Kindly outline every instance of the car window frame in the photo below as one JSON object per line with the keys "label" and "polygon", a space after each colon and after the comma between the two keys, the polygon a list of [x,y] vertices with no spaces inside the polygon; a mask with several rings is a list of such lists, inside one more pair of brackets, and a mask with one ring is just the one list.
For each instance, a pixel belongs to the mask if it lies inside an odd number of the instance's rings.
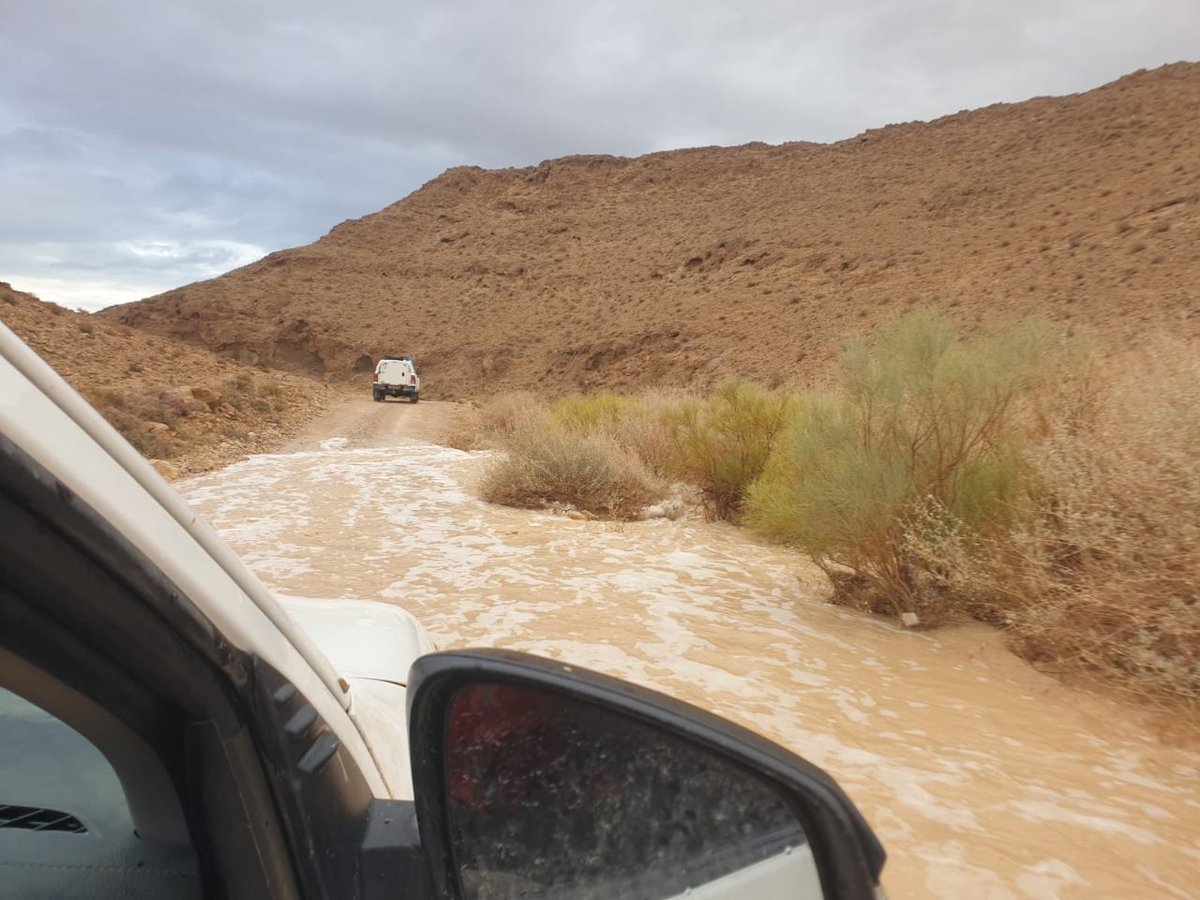
{"label": "car window frame", "polygon": [[[0,645],[81,693],[148,740],[172,776],[206,880],[205,894],[297,900],[302,897],[340,896],[343,887],[313,876],[312,866],[297,860],[295,812],[280,802],[281,772],[273,767],[264,749],[265,737],[253,718],[254,658],[227,645],[201,612],[135,547],[18,446],[0,434],[0,581],[10,589],[0,600]],[[175,736],[175,747],[144,711],[163,702],[186,712],[186,733]],[[231,839],[217,809],[241,816],[242,848]],[[53,603],[47,603],[42,588],[54,582],[55,572],[68,579],[54,586]],[[238,803],[220,803],[230,793],[236,794]],[[54,560],[35,556],[56,553]]]}

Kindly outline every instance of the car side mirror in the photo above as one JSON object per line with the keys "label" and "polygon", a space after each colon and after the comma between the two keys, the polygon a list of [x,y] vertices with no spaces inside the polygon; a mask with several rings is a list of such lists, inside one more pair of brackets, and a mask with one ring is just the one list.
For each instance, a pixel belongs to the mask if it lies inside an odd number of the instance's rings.
{"label": "car side mirror", "polygon": [[615,679],[526,654],[488,650],[431,654],[418,659],[410,672],[408,705],[417,823],[437,897],[470,900],[635,897],[643,900],[743,898],[876,898],[885,851],[849,799],[825,772],[761,737],[699,709]]}

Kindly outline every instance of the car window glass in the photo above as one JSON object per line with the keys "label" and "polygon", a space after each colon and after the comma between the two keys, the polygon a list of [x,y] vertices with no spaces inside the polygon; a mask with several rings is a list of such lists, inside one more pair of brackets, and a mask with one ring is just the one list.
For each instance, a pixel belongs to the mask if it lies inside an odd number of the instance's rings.
{"label": "car window glass", "polygon": [[[84,737],[45,711],[7,690],[0,689],[0,729],[4,737],[0,745],[0,803],[7,807],[40,808],[62,811],[77,819],[85,832],[88,826],[107,831],[133,831],[132,821],[119,780],[105,757]],[[51,813],[21,822],[17,813],[9,812],[4,829],[30,828],[46,827],[53,830],[59,827],[50,823]]]}
{"label": "car window glass", "polygon": [[53,897],[57,900],[102,896],[133,898],[163,896],[189,898],[201,896],[195,857],[189,847],[161,847],[138,838],[120,781],[105,756],[82,735],[47,712],[5,689],[0,690],[0,900],[35,897]]}

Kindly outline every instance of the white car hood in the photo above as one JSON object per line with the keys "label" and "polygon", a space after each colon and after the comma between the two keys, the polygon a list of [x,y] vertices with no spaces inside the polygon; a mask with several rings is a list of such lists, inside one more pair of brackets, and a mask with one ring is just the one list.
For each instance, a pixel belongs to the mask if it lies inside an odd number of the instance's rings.
{"label": "white car hood", "polygon": [[338,675],[349,685],[350,716],[367,745],[393,799],[411,800],[413,796],[407,725],[407,679],[410,666],[417,657],[437,649],[419,621],[399,607],[383,603],[357,600],[318,599],[278,596],[279,602],[329,659]]}
{"label": "white car hood", "polygon": [[435,651],[436,647],[418,620],[400,607],[384,603],[360,600],[302,598],[277,596],[287,613],[300,624],[332,663],[339,676],[348,679],[368,679],[406,686],[409,668],[418,656]]}

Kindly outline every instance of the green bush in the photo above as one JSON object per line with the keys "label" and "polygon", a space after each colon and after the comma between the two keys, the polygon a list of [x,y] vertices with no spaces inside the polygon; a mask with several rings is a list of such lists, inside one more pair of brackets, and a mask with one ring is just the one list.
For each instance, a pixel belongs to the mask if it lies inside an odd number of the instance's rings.
{"label": "green bush", "polygon": [[784,393],[770,391],[749,382],[733,380],[719,385],[712,395],[702,400],[687,400],[662,414],[669,428],[674,446],[673,474],[701,488],[707,513],[712,517],[733,520],[740,516],[747,490],[762,474],[777,441],[785,432],[800,405],[797,399]]}
{"label": "green bush", "polygon": [[840,600],[881,612],[915,612],[931,619],[962,598],[947,598],[942,562],[929,548],[951,544],[967,549],[975,538],[1003,532],[1022,514],[1024,494],[1022,449],[1035,438],[1039,419],[1034,402],[1051,360],[1046,329],[1032,324],[968,340],[958,340],[946,321],[922,313],[899,321],[873,348],[862,342],[844,348],[838,390],[804,409],[748,496],[747,522],[758,531],[802,548],[829,574]]}
{"label": "green bush", "polygon": [[554,424],[567,429],[584,433],[613,433],[621,420],[637,415],[642,405],[635,399],[622,397],[609,393],[568,395],[550,405],[549,414]]}
{"label": "green bush", "polygon": [[578,433],[558,426],[548,415],[525,421],[506,433],[501,440],[504,455],[496,459],[484,473],[479,492],[487,501],[524,508],[541,508],[556,504],[566,504],[598,516],[621,519],[633,519],[644,507],[665,497],[665,487],[636,457],[605,436]]}

